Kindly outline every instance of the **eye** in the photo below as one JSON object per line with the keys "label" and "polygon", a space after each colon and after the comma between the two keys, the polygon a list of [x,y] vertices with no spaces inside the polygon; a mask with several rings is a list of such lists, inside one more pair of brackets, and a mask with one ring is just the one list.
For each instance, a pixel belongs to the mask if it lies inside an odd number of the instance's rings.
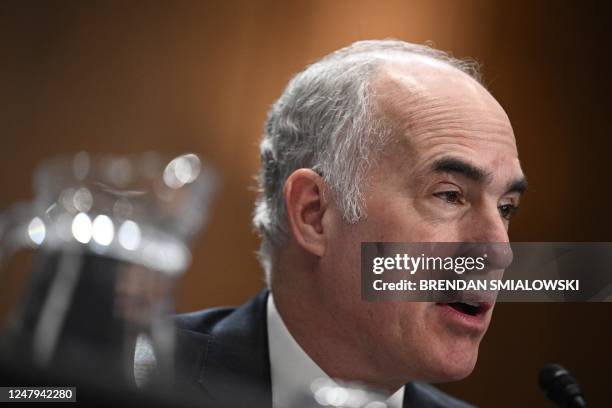
{"label": "eye", "polygon": [[503,204],[505,205],[501,205],[498,207],[500,214],[504,219],[509,220],[515,215],[518,210],[519,207],[512,204]]}
{"label": "eye", "polygon": [[461,192],[454,190],[450,190],[452,191],[445,191],[432,194],[434,195],[434,196],[439,198],[450,204],[461,204]]}

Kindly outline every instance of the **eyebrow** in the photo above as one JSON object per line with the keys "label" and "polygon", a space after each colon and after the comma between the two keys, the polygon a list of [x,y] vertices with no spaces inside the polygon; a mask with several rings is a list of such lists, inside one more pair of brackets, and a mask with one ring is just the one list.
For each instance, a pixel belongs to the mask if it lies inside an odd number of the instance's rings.
{"label": "eyebrow", "polygon": [[[484,182],[489,181],[491,177],[491,173],[480,167],[474,165],[464,160],[454,157],[444,157],[432,162],[431,171],[438,173],[453,173],[458,174],[476,182]],[[528,189],[528,183],[525,177],[522,176],[508,183],[505,194],[514,193],[522,194]]]}
{"label": "eyebrow", "polygon": [[505,194],[513,193],[517,193],[522,194],[528,189],[528,184],[527,180],[523,175],[522,177],[513,181],[509,183]]}
{"label": "eyebrow", "polygon": [[477,182],[483,182],[490,178],[491,175],[485,170],[461,159],[450,157],[444,157],[437,160],[432,164],[431,169],[433,172],[440,173],[455,173]]}

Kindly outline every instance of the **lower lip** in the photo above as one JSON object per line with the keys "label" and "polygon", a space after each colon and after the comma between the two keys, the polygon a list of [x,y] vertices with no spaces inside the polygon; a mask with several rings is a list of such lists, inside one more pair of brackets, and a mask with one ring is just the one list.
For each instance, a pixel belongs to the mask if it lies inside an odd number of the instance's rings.
{"label": "lower lip", "polygon": [[436,303],[435,306],[439,310],[444,323],[457,330],[469,332],[477,334],[481,334],[486,331],[488,324],[486,317],[487,313],[480,313],[474,316],[460,312],[447,304],[441,303]]}

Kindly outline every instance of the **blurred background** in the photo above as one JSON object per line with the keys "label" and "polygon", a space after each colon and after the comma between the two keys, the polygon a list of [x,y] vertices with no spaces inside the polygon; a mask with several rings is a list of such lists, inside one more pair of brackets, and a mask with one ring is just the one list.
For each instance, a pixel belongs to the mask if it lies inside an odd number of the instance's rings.
{"label": "blurred background", "polygon": [[[323,55],[357,40],[390,37],[420,43],[428,41],[458,57],[473,57],[482,64],[487,86],[508,112],[514,127],[523,167],[531,187],[511,228],[512,241],[612,241],[612,135],[610,123],[611,63],[610,7],[603,2],[501,1],[178,1],[2,1],[0,14],[0,209],[33,196],[31,177],[36,165],[46,157],[83,150],[124,154],[153,150],[172,155],[193,151],[209,161],[220,173],[221,181],[209,225],[194,241],[192,264],[178,288],[178,310],[185,311],[244,302],[263,287],[263,276],[254,254],[259,242],[250,225],[258,160],[258,143],[267,111],[293,74]],[[491,328],[483,343],[477,368],[467,380],[440,386],[447,391],[474,404],[487,407],[548,406],[536,383],[537,370],[548,361],[563,364],[577,377],[591,406],[610,406],[612,378],[612,304],[498,304]]]}

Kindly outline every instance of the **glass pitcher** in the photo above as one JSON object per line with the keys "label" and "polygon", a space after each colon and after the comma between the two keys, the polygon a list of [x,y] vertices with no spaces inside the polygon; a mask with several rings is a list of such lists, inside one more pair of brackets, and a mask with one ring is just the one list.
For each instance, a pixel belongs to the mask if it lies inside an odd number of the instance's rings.
{"label": "glass pitcher", "polygon": [[155,365],[158,384],[165,384],[173,374],[174,329],[170,316],[174,309],[173,292],[176,282],[190,262],[189,242],[206,220],[215,183],[214,172],[194,154],[185,154],[168,161],[155,153],[127,156],[95,155],[81,152],[73,156],[60,157],[44,162],[35,174],[35,199],[30,203],[17,204],[0,214],[0,268],[19,248],[33,249],[32,267],[19,300],[9,313],[0,337],[0,356],[34,368],[57,373],[69,373],[73,377],[85,374],[92,381],[134,383],[134,355],[137,343],[141,354]]}

